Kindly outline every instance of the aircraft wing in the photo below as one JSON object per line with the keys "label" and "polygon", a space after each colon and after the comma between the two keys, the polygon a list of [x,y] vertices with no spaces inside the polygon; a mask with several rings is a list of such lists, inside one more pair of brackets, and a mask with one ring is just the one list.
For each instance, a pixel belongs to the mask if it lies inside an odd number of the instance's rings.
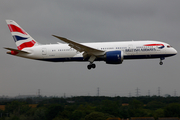
{"label": "aircraft wing", "polygon": [[11,48],[7,48],[5,47],[3,48],[9,50],[14,51],[20,53],[30,54],[30,53],[25,51],[16,49]]}
{"label": "aircraft wing", "polygon": [[70,40],[66,38],[60,37],[55,35],[51,35],[69,44],[69,46],[75,49],[80,52],[84,52],[83,56],[87,55],[92,56],[92,55],[97,57],[99,55],[104,55],[105,51],[100,50],[87,46],[74,41]]}

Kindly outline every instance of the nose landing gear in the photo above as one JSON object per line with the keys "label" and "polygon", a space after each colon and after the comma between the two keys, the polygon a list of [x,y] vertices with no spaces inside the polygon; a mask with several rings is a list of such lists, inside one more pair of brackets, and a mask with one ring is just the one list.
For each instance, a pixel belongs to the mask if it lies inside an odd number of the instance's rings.
{"label": "nose landing gear", "polygon": [[160,58],[160,60],[159,64],[162,65],[163,65],[162,59],[163,60],[166,58],[162,57],[164,58]]}

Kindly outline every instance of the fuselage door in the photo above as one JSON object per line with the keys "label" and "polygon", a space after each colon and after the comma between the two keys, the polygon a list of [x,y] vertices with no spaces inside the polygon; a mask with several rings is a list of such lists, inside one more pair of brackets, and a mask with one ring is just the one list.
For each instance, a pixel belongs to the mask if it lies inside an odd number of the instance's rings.
{"label": "fuselage door", "polygon": [[42,54],[43,56],[47,55],[47,49],[46,48],[42,48]]}
{"label": "fuselage door", "polygon": [[134,45],[130,44],[128,46],[129,51],[129,55],[134,55],[133,46]]}

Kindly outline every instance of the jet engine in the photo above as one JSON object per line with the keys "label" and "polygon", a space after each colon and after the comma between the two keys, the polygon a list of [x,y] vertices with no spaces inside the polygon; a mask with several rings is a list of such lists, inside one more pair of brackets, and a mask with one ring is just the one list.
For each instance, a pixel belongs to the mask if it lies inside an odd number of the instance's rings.
{"label": "jet engine", "polygon": [[122,51],[109,51],[105,53],[104,58],[105,62],[108,64],[121,64],[122,63],[124,58],[123,53]]}

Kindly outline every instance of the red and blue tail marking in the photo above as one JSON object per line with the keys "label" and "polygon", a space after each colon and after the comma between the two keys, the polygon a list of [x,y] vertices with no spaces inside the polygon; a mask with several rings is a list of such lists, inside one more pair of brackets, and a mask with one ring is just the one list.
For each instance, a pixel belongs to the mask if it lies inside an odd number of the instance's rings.
{"label": "red and blue tail marking", "polygon": [[10,30],[10,32],[17,32],[21,33],[25,35],[27,35],[27,33],[25,32],[20,28],[19,27],[12,24],[8,24],[8,26]]}
{"label": "red and blue tail marking", "polygon": [[21,50],[28,47],[32,47],[38,45],[38,43],[25,31],[14,21],[12,20],[6,20],[7,23],[11,33],[13,37],[18,49]]}

